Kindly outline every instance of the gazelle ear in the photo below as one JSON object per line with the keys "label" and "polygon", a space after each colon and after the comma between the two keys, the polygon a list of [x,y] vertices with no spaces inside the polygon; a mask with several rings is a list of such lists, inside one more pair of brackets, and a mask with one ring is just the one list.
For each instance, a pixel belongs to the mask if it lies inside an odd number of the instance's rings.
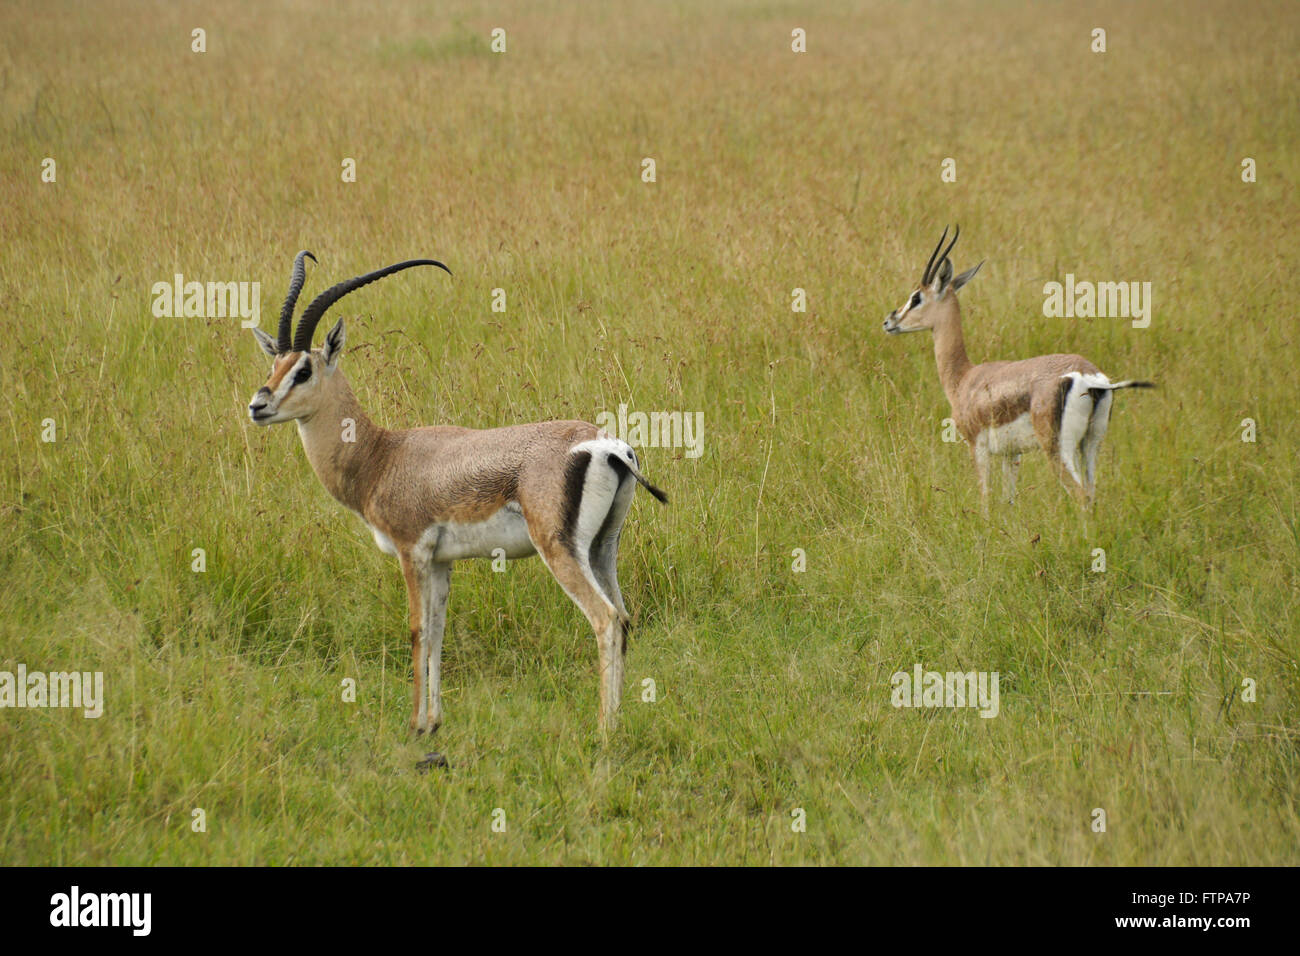
{"label": "gazelle ear", "polygon": [[932,284],[937,292],[942,293],[952,278],[953,270],[951,260],[945,257],[936,272],[935,280]]}
{"label": "gazelle ear", "polygon": [[258,327],[255,326],[251,329],[258,343],[264,351],[272,358],[276,358],[278,353],[276,340],[268,334]]}
{"label": "gazelle ear", "polygon": [[952,287],[953,291],[959,290],[973,278],[983,264],[983,260],[976,266],[957,276],[952,282]]}
{"label": "gazelle ear", "polygon": [[345,343],[345,329],[344,320],[340,319],[330,332],[326,335],[323,351],[323,356],[327,367],[334,367]]}

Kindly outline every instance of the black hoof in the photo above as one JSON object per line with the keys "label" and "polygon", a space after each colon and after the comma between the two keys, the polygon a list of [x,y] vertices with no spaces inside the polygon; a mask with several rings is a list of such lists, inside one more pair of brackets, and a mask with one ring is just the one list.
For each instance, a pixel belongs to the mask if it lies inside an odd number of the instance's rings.
{"label": "black hoof", "polygon": [[416,763],[416,769],[420,772],[427,772],[430,768],[435,768],[449,769],[449,764],[446,758],[443,754],[436,752],[428,752],[424,758]]}

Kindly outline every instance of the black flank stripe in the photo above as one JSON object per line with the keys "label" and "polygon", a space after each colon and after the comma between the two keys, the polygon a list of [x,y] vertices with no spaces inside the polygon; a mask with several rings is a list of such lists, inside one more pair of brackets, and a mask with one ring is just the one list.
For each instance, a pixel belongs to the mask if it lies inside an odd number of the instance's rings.
{"label": "black flank stripe", "polygon": [[577,556],[574,541],[574,536],[582,499],[586,475],[591,459],[591,453],[585,451],[572,454],[566,468],[564,480],[560,541],[572,555]]}
{"label": "black flank stripe", "polygon": [[1071,378],[1063,378],[1058,389],[1056,416],[1057,433],[1059,433],[1063,423],[1063,418],[1066,405],[1067,399],[1074,383],[1075,379]]}

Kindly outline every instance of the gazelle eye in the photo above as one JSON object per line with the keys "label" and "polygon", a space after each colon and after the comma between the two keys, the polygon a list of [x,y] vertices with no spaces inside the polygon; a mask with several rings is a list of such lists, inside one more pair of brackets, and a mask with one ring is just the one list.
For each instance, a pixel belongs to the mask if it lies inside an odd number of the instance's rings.
{"label": "gazelle eye", "polygon": [[920,292],[915,292],[909,304],[909,308],[916,308],[922,303],[922,296]]}
{"label": "gazelle eye", "polygon": [[300,384],[310,379],[311,375],[311,365],[304,365],[296,374],[294,380],[295,384]]}

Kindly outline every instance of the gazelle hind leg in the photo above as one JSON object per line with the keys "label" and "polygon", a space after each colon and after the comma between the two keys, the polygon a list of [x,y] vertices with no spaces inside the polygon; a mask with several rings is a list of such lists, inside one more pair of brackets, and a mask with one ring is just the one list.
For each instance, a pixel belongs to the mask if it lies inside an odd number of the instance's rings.
{"label": "gazelle hind leg", "polygon": [[621,496],[629,472],[610,463],[613,456],[633,453],[625,443],[607,437],[575,445],[566,469],[562,528],[529,528],[539,554],[567,593],[588,618],[597,639],[600,670],[600,727],[606,734],[614,728],[623,682],[624,612],[612,580],[603,585],[592,564],[593,544],[599,537],[605,543],[597,550],[604,566],[610,566],[616,554],[617,538],[629,499]]}
{"label": "gazelle hind leg", "polygon": [[604,595],[616,609],[625,625],[631,620],[623,601],[617,578],[617,556],[622,527],[635,492],[635,481],[630,474],[625,474],[621,479],[613,501],[599,532],[593,540],[590,549],[590,564],[597,583]]}
{"label": "gazelle hind leg", "polygon": [[1058,430],[1054,449],[1047,449],[1049,458],[1055,457],[1062,478],[1081,501],[1086,499],[1087,495],[1081,459],[1082,445],[1093,417],[1094,403],[1092,392],[1081,383],[1079,373],[1069,373],[1069,388],[1064,389]]}
{"label": "gazelle hind leg", "polygon": [[1095,495],[1096,464],[1101,443],[1107,432],[1113,401],[1113,392],[1109,390],[1101,390],[1101,395],[1097,397],[1089,425],[1081,446],[1081,455],[1084,464],[1085,492],[1090,501]]}
{"label": "gazelle hind leg", "polygon": [[615,715],[620,704],[623,679],[623,622],[619,611],[605,595],[587,567],[563,543],[555,542],[538,547],[538,553],[566,592],[587,618],[597,638],[600,673],[600,692],[599,721],[602,730],[608,732],[615,727]]}

